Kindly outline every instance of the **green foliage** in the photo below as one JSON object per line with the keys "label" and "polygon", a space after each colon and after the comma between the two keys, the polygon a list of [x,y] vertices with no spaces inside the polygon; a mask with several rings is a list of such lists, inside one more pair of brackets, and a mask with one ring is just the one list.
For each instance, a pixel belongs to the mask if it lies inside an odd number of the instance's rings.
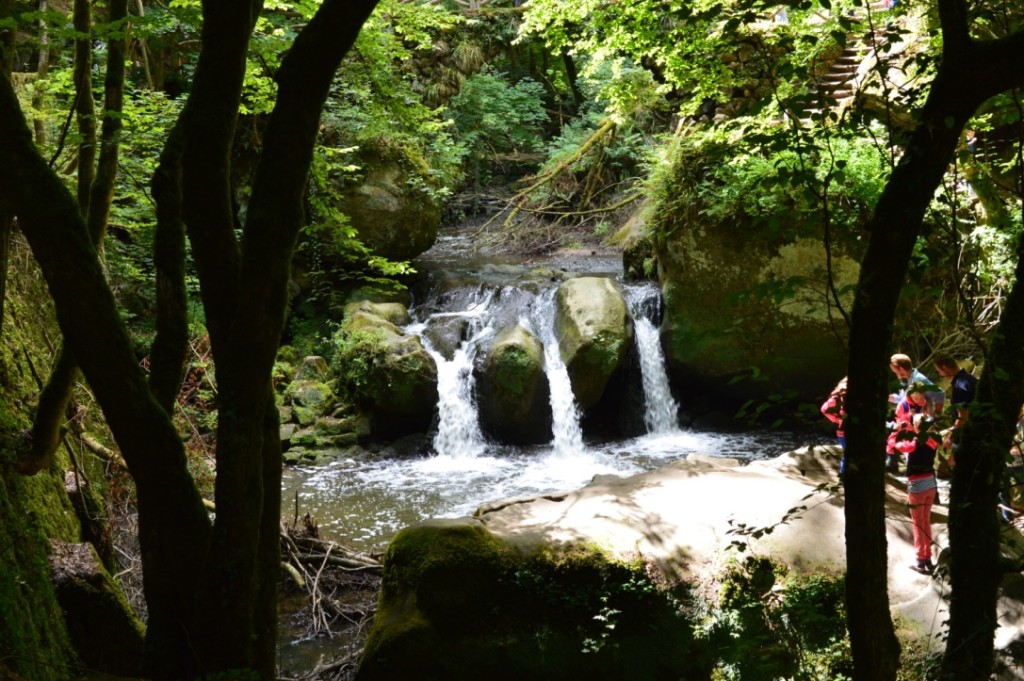
{"label": "green foliage", "polygon": [[748,556],[744,561],[732,563],[721,577],[717,604],[707,606],[704,620],[698,627],[698,636],[718,658],[712,678],[732,680],[782,678],[810,681],[821,679],[848,679],[852,677],[852,663],[845,631],[844,582],[843,577],[817,573],[800,577],[787,575],[786,569],[764,557]]}
{"label": "green foliage", "polygon": [[789,242],[800,236],[820,236],[825,219],[851,237],[864,225],[887,177],[887,167],[870,141],[852,137],[827,140],[827,147],[805,148],[800,155],[787,146],[785,128],[762,127],[750,119],[741,119],[732,124],[695,133],[672,144],[665,150],[662,161],[652,169],[649,187],[659,204],[657,230],[667,236],[690,221],[747,223]]}
{"label": "green foliage", "polygon": [[333,335],[333,350],[330,362],[338,383],[339,393],[348,400],[355,401],[369,385],[375,370],[386,360],[388,351],[382,332],[371,328],[353,328],[349,326],[343,326]]}
{"label": "green foliage", "polygon": [[461,92],[451,100],[450,109],[454,126],[461,144],[474,156],[515,151],[536,151],[543,140],[542,129],[548,120],[543,106],[544,88],[538,83],[526,78],[512,84],[503,74],[487,71],[472,75],[464,84]]}

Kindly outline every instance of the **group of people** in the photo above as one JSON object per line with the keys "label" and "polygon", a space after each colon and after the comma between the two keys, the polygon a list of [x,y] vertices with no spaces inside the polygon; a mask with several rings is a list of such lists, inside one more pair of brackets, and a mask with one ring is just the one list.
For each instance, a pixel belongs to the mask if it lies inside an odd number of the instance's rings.
{"label": "group of people", "polygon": [[[933,570],[930,513],[937,496],[937,483],[935,475],[935,461],[938,448],[942,445],[949,451],[952,462],[960,431],[967,422],[970,406],[975,397],[977,378],[961,367],[951,356],[939,355],[932,360],[935,370],[941,378],[949,381],[951,409],[948,419],[952,424],[944,431],[936,427],[936,419],[943,418],[946,392],[913,366],[911,357],[898,352],[890,358],[890,368],[897,380],[896,390],[889,396],[889,402],[895,405],[890,434],[887,440],[887,472],[899,473],[901,456],[906,456],[907,489],[917,562],[910,567],[921,574],[931,574]],[[844,376],[821,407],[822,414],[836,424],[838,441],[843,453],[840,463],[840,477],[844,476],[846,471],[844,420],[846,416],[844,402],[847,380]]]}

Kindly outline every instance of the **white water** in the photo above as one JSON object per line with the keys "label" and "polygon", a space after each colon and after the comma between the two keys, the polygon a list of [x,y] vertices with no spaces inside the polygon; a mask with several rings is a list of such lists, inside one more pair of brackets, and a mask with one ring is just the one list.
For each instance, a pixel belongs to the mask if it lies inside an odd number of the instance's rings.
{"label": "white water", "polygon": [[[479,415],[474,396],[474,384],[473,363],[481,343],[493,335],[494,329],[487,323],[489,308],[494,293],[488,293],[475,301],[466,312],[437,314],[432,317],[461,317],[468,320],[467,338],[460,344],[449,361],[432,346],[426,337],[421,337],[425,347],[436,363],[439,395],[438,410],[438,429],[433,441],[434,450],[440,458],[463,460],[459,468],[464,468],[466,459],[474,459],[483,455],[487,445],[479,425]],[[443,466],[449,462],[441,460],[434,463],[438,466]],[[413,330],[421,329],[425,324],[418,324]]]}
{"label": "white water", "polygon": [[671,393],[658,331],[652,322],[645,318],[639,317],[634,320],[637,345],[640,359],[643,389],[645,400],[645,424],[650,434],[668,434],[678,430],[678,406]]}
{"label": "white water", "polygon": [[640,364],[645,405],[644,421],[649,435],[671,435],[679,432],[678,419],[679,407],[672,394],[665,366],[664,354],[661,345],[657,325],[648,317],[657,315],[657,310],[660,305],[660,295],[654,284],[634,284],[624,286],[624,293],[633,321]]}
{"label": "white water", "polygon": [[[468,321],[463,341],[450,361],[435,352],[440,384],[439,425],[430,456],[359,456],[312,468],[286,468],[284,472],[284,513],[291,514],[296,500],[301,514],[308,512],[318,521],[323,536],[361,548],[380,549],[399,529],[426,519],[468,515],[485,502],[578,489],[600,474],[632,475],[693,454],[751,460],[776,455],[805,444],[788,433],[770,432],[734,434],[683,431],[678,428],[654,326],[650,323],[653,339],[649,346],[644,341],[644,308],[651,308],[658,290],[650,285],[624,287],[632,313],[636,319],[643,363],[643,382],[648,408],[659,412],[648,419],[649,434],[639,438],[584,444],[580,426],[580,414],[572,394],[568,374],[554,338],[554,285],[520,286],[505,283],[493,286],[450,288],[423,304],[421,322],[407,327],[406,332],[423,334],[430,320],[454,316]],[[481,344],[498,330],[518,321],[541,339],[545,347],[545,370],[550,383],[554,436],[549,446],[513,447],[487,441],[482,435],[473,394],[473,362]]]}
{"label": "white water", "polygon": [[555,288],[538,298],[538,304],[535,309],[535,327],[538,331],[544,347],[545,372],[549,383],[553,438],[551,446],[554,455],[564,458],[577,458],[584,455],[585,450],[580,422],[580,413],[573,394],[568,370],[562,359],[554,328],[554,306]]}

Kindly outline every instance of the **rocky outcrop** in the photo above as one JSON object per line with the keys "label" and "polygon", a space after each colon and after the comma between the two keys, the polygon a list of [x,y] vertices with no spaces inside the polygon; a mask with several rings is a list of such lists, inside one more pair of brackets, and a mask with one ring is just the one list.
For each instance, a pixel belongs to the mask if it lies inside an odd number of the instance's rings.
{"label": "rocky outcrop", "polygon": [[333,365],[341,388],[347,395],[369,417],[372,436],[386,439],[392,439],[411,434],[426,432],[433,418],[438,398],[436,365],[418,337],[407,334],[391,320],[407,320],[407,312],[399,304],[377,304],[364,301],[347,306],[345,320],[335,338],[336,352]]}
{"label": "rocky outcrop", "polygon": [[[677,384],[690,386],[687,393],[733,403],[789,393],[792,399],[815,400],[845,369],[845,350],[835,331],[843,322],[828,296],[826,252],[821,241],[808,238],[785,242],[734,225],[693,225],[660,242],[658,255],[665,311],[662,331],[668,359]],[[860,268],[850,255],[834,253],[831,264],[836,290],[844,292],[845,303],[849,305]]]}
{"label": "rocky outcrop", "polygon": [[521,326],[516,325],[501,331],[485,349],[476,369],[476,382],[480,424],[483,432],[501,442],[525,445],[549,442],[552,437],[551,422],[550,393],[543,362],[543,347],[539,340]]}
{"label": "rocky outcrop", "polygon": [[585,412],[593,407],[601,400],[607,386],[624,366],[633,348],[633,325],[621,292],[611,279],[596,277],[582,277],[568,280],[559,285],[556,297],[555,331],[562,358],[567,367],[577,404]]}
{"label": "rocky outcrop", "polygon": [[[611,679],[720,678],[728,668],[746,678],[794,678],[800,668],[810,679],[851,676],[842,612],[845,563],[844,499],[835,489],[838,448],[817,446],[742,467],[730,460],[698,456],[634,477],[599,476],[588,486],[575,492],[504,501],[484,506],[471,518],[430,521],[401,531],[387,548],[379,609],[358,671],[358,679],[570,678]],[[907,569],[914,559],[905,489],[891,482],[887,487],[886,525],[889,554],[888,589],[905,650],[940,651],[947,612],[945,507],[933,508],[939,568],[934,578]],[[1024,636],[1020,597],[1024,576],[1006,575],[1000,603],[1000,647],[1017,646]],[[1003,547],[1019,556],[1024,552],[1019,534]]]}
{"label": "rocky outcrop", "polygon": [[362,169],[360,181],[351,183],[342,188],[340,208],[357,231],[360,239],[372,253],[393,260],[409,260],[430,248],[436,240],[440,219],[440,208],[424,187],[429,174],[422,159],[410,158],[410,152],[399,148],[386,154],[367,146],[360,153],[359,163]]}

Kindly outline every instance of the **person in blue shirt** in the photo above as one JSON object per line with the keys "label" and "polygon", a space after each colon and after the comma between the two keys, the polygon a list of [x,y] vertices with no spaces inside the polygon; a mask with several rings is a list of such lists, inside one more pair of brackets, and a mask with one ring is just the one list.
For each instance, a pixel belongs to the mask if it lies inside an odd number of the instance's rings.
{"label": "person in blue shirt", "polygon": [[899,382],[898,390],[889,395],[889,402],[898,405],[906,396],[908,386],[916,383],[920,383],[928,387],[926,392],[930,406],[929,416],[934,418],[940,416],[943,410],[945,399],[945,392],[914,366],[911,359],[907,354],[898,353],[891,355],[890,368]]}
{"label": "person in blue shirt", "polygon": [[968,421],[970,405],[975,399],[978,379],[964,369],[960,367],[956,360],[947,355],[938,355],[933,360],[933,365],[941,377],[949,380],[951,387],[951,403],[953,410],[951,416],[954,420],[951,428],[944,436],[944,446],[954,448],[959,438],[959,432]]}

